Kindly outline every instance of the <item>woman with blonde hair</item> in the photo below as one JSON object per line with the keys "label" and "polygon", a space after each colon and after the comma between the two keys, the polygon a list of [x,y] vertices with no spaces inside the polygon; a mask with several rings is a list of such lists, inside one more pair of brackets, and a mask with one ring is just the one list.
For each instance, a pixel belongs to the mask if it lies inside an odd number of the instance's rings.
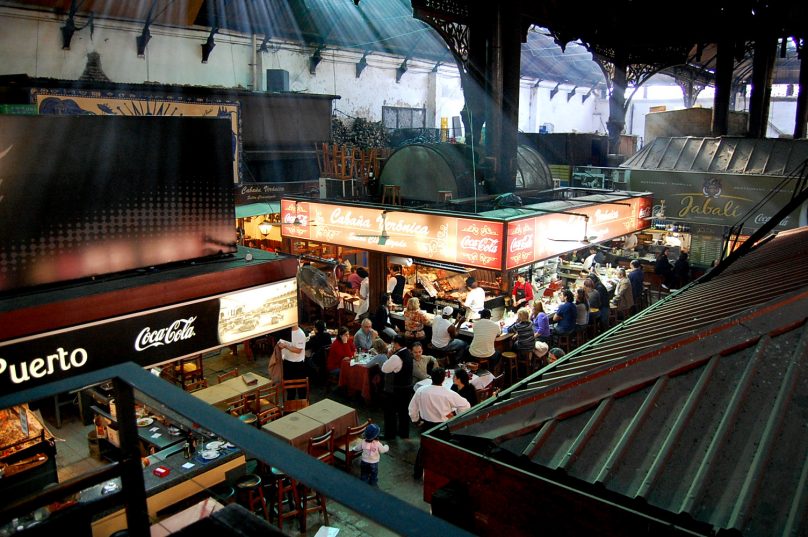
{"label": "woman with blonde hair", "polygon": [[429,320],[420,308],[420,303],[419,299],[413,297],[408,300],[405,310],[403,314],[404,318],[405,331],[404,335],[408,340],[415,341],[423,340],[425,337],[424,327],[430,324]]}

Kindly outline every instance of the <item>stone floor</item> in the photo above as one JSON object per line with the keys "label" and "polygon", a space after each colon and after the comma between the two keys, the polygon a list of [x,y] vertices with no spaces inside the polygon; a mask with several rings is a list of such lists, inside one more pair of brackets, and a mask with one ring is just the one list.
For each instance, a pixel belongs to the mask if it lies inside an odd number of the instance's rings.
{"label": "stone floor", "polygon": [[[77,399],[73,405],[68,404],[62,408],[62,428],[56,428],[53,409],[44,403],[41,409],[42,414],[57,439],[57,467],[60,481],[79,475],[102,464],[89,456],[88,443],[88,433],[93,429],[93,425],[83,425],[78,414]],[[412,479],[413,464],[419,441],[415,433],[411,439],[396,439],[390,443],[391,450],[381,457],[379,483],[380,489],[404,501],[428,511],[430,506],[422,500],[422,485]],[[240,373],[252,371],[266,376],[268,356],[258,356],[253,360],[248,360],[241,345],[236,356],[228,349],[205,356],[205,375],[211,385],[217,383],[216,376],[237,366]],[[330,519],[328,526],[339,529],[339,537],[367,536],[386,536],[394,534],[346,508],[330,501],[328,507]],[[383,416],[380,406],[368,406],[360,399],[347,398],[333,388],[328,392],[320,387],[313,387],[310,399],[314,402],[327,397],[356,408],[361,422],[370,417],[375,423],[383,424]],[[314,514],[309,516],[307,536],[314,536],[322,524],[321,516]],[[287,523],[283,531],[289,534],[297,534],[297,526]],[[355,462],[354,475],[358,476],[358,462]]]}

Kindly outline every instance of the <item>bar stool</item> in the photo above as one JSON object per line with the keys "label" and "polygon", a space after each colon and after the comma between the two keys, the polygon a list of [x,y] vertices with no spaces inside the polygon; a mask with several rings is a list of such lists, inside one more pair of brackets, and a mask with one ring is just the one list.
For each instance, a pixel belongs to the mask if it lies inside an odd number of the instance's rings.
{"label": "bar stool", "polygon": [[447,203],[453,198],[452,191],[443,190],[439,190],[437,193],[438,196],[437,201],[440,203]]}
{"label": "bar stool", "polygon": [[[301,518],[302,513],[300,499],[297,482],[275,467],[271,467],[271,476],[274,481],[275,495],[275,502],[274,507],[277,511],[276,514],[278,527],[283,531],[284,520],[298,518],[299,525],[302,532],[304,527]],[[284,505],[285,501],[288,508],[284,512]]]}
{"label": "bar stool", "polygon": [[509,384],[513,384],[517,380],[518,376],[518,369],[517,354],[511,351],[507,351],[501,353],[503,364],[503,370],[508,372],[508,378]]}
{"label": "bar stool", "polygon": [[402,188],[398,185],[384,184],[383,189],[382,199],[381,202],[385,205],[388,194],[390,197],[390,205],[401,205],[400,188]]}
{"label": "bar stool", "polygon": [[[531,374],[534,370],[533,363],[533,349],[528,350],[519,350],[517,360],[517,377],[520,379],[525,378]],[[519,372],[519,366],[523,366],[525,373],[523,377]]]}
{"label": "bar stool", "polygon": [[555,337],[557,346],[561,348],[566,352],[570,352],[574,346],[575,332],[572,332],[561,335],[556,334]]}
{"label": "bar stool", "polygon": [[266,520],[269,522],[270,520],[262,485],[262,480],[260,476],[256,474],[246,474],[237,481],[235,486],[239,493],[239,500],[245,501],[246,505],[242,504],[252,512],[256,513],[256,506],[260,506]]}

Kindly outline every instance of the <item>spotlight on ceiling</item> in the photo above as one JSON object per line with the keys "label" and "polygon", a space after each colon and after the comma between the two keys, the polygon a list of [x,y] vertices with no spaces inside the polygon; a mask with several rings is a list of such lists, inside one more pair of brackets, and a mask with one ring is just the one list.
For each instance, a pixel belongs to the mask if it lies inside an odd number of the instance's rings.
{"label": "spotlight on ceiling", "polygon": [[146,25],[143,30],[142,35],[136,37],[137,49],[137,56],[142,58],[145,57],[145,50],[148,43],[151,38],[148,25]]}
{"label": "spotlight on ceiling", "polygon": [[72,16],[66,20],[65,25],[61,27],[62,39],[62,50],[69,50],[70,48],[72,38],[76,30],[76,27]]}
{"label": "spotlight on ceiling", "polygon": [[207,63],[211,52],[215,46],[214,35],[218,29],[213,27],[205,43],[201,45],[202,51],[202,63]]}

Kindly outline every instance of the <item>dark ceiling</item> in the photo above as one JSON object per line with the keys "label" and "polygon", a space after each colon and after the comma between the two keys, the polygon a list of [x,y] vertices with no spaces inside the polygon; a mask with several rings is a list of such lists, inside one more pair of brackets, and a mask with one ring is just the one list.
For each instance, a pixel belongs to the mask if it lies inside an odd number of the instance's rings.
{"label": "dark ceiling", "polygon": [[[675,3],[632,0],[576,1],[549,0],[519,3],[512,16],[515,32],[530,28],[522,52],[522,77],[592,87],[605,85],[605,76],[592,57],[611,59],[622,53],[630,62],[664,67],[679,65],[678,75],[709,79],[715,66],[714,44],[726,36],[739,43],[735,80],[746,81],[750,76],[751,47],[743,48],[743,43],[765,38],[774,44],[778,38],[789,37],[784,57],[779,57],[775,74],[775,83],[797,83],[799,68],[796,43],[801,43],[808,32],[808,11],[802,2],[791,0],[681,0]],[[466,0],[360,0],[357,6],[354,0],[113,0],[0,0],[0,5],[45,7],[66,15],[73,9],[78,17],[93,16],[184,27],[216,28],[304,42],[315,48],[334,46],[421,59],[438,63],[453,63],[453,59],[440,36],[427,24],[413,17],[413,8],[447,9],[461,24],[467,16],[484,18],[497,3]]]}

